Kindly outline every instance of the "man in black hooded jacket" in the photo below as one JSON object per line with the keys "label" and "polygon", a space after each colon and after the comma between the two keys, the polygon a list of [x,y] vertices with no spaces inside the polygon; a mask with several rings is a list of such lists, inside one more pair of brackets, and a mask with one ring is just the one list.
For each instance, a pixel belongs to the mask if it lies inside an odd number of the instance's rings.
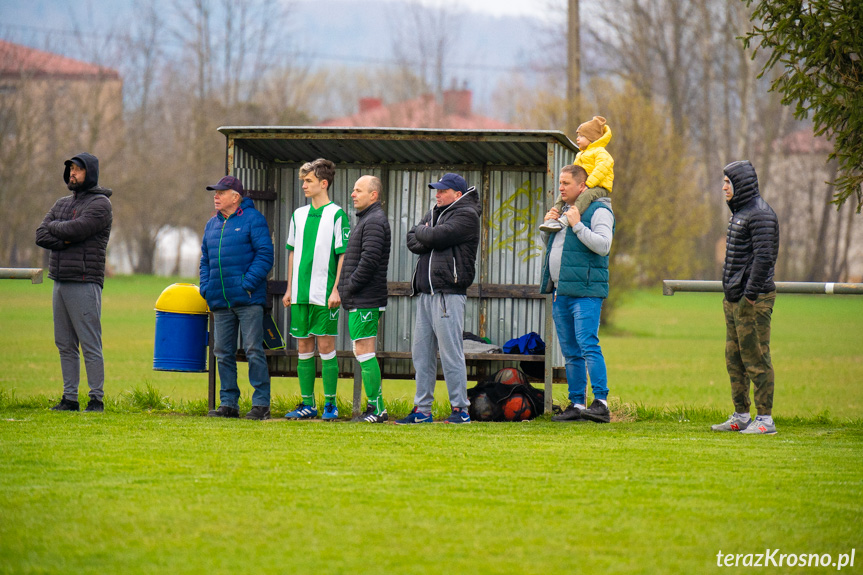
{"label": "man in black hooded jacket", "polygon": [[412,280],[412,294],[417,297],[416,312],[412,345],[412,358],[416,373],[415,407],[408,416],[395,422],[401,424],[431,423],[435,384],[437,377],[437,353],[440,353],[441,364],[449,395],[452,412],[445,422],[454,424],[469,423],[466,369],[463,346],[464,318],[467,288],[474,282],[476,254],[480,239],[480,218],[481,208],[478,195],[474,187],[468,187],[464,177],[448,172],[439,181],[428,184],[429,188],[435,190],[436,204],[407,234],[406,243],[409,250],[419,256]]}
{"label": "man in black hooded jacket", "polygon": [[64,180],[72,194],[57,200],[36,231],[36,244],[49,250],[49,278],[54,280],[53,303],[55,342],[59,351],[64,388],[62,400],[51,409],[62,411],[79,411],[78,392],[80,372],[79,344],[83,353],[90,393],[86,411],[103,412],[104,367],[101,337],[101,295],[105,274],[106,250],[112,224],[111,190],[98,186],[99,164],[97,157],[84,152],[65,162]]}
{"label": "man in black hooded jacket", "polygon": [[[725,262],[723,269],[724,310],[726,322],[726,364],[730,379],[735,412],[723,423],[712,426],[714,431],[733,431],[748,434],[776,434],[776,429],[772,417],[774,374],[769,348],[771,319],[775,298],[774,270],[778,254],[779,232],[777,217],[773,210],[760,196],[756,172],[749,161],[736,161],[724,167],[724,190],[727,203],[732,213],[727,233]],[[749,398],[750,380],[755,388],[754,396],[757,412],[756,420],[752,420],[749,412],[751,403]]]}

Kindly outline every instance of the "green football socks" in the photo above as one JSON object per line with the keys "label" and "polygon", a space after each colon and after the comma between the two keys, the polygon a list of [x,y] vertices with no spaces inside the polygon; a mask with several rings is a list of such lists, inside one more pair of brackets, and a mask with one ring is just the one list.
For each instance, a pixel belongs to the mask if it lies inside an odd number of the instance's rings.
{"label": "green football socks", "polygon": [[379,414],[385,409],[382,395],[380,366],[375,356],[365,361],[360,362],[363,383],[369,405],[375,406],[375,413]]}
{"label": "green football socks", "polygon": [[336,400],[338,377],[338,361],[335,356],[330,359],[322,359],[322,375],[324,395],[326,403],[331,403],[336,404]]}
{"label": "green football socks", "polygon": [[316,362],[314,357],[304,359],[299,359],[297,370],[302,400],[304,404],[310,407],[316,407],[314,392],[315,379],[316,373]]}

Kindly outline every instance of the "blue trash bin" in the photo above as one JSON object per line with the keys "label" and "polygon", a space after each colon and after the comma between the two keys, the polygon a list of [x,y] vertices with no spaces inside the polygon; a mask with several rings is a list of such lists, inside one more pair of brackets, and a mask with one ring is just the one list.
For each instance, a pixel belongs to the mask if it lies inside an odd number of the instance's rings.
{"label": "blue trash bin", "polygon": [[156,319],[153,369],[162,371],[207,372],[206,366],[208,333],[208,310],[206,302],[200,295],[198,286],[191,284],[173,284],[163,291],[156,303]]}

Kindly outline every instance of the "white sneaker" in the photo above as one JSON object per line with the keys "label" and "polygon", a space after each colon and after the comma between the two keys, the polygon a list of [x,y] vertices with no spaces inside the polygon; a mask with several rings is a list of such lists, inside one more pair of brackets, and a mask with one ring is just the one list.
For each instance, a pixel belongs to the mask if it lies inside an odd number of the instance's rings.
{"label": "white sneaker", "polygon": [[777,433],[776,427],[771,418],[764,416],[757,416],[746,428],[741,430],[740,433],[745,434],[761,434],[772,435]]}
{"label": "white sneaker", "polygon": [[564,224],[558,220],[552,219],[544,222],[540,225],[539,229],[541,232],[552,233],[556,233],[564,228]]}
{"label": "white sneaker", "polygon": [[752,423],[752,419],[744,420],[739,417],[737,413],[733,413],[726,421],[720,424],[712,425],[711,428],[714,431],[729,431],[738,432],[744,430]]}

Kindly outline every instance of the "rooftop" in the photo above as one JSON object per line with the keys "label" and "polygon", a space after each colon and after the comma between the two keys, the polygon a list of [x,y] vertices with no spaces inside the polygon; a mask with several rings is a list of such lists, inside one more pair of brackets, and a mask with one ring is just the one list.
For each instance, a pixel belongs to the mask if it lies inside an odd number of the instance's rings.
{"label": "rooftop", "polygon": [[48,77],[66,79],[119,79],[119,73],[115,70],[29,47],[0,40],[0,78],[17,77],[23,75],[34,77]]}

